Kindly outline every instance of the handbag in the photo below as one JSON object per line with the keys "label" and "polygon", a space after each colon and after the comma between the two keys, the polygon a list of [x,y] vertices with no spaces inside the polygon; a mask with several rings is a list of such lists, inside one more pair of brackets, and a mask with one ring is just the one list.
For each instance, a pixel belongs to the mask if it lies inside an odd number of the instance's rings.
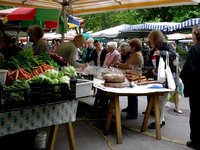
{"label": "handbag", "polygon": [[165,63],[162,57],[160,56],[159,60],[158,71],[157,78],[158,82],[163,83],[166,81],[166,75],[165,71],[166,73],[165,68]]}
{"label": "handbag", "polygon": [[173,75],[169,66],[169,56],[167,50],[166,53],[166,69],[165,69],[167,84],[169,89],[175,90],[176,89],[176,85],[174,80]]}

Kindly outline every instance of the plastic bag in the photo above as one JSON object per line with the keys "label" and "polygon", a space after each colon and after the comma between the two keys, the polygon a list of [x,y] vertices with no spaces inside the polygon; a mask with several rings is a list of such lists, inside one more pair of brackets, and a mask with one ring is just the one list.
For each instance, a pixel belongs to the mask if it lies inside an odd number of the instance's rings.
{"label": "plastic bag", "polygon": [[170,92],[169,101],[173,103],[174,103],[176,98],[178,98],[180,101],[184,96],[184,92],[183,94],[184,86],[182,81],[179,77],[179,82],[177,83],[179,83],[176,88],[175,92]]}
{"label": "plastic bag", "polygon": [[166,81],[166,77],[165,68],[165,63],[162,57],[160,57],[159,61],[158,70],[158,74],[157,78],[158,82],[162,83]]}
{"label": "plastic bag", "polygon": [[176,88],[175,82],[170,68],[167,63],[165,71],[166,73],[167,84],[169,89],[175,90]]}
{"label": "plastic bag", "polygon": [[167,50],[166,53],[166,69],[165,69],[167,84],[169,89],[175,90],[176,88],[175,80],[174,79],[173,75],[169,66],[169,56]]}

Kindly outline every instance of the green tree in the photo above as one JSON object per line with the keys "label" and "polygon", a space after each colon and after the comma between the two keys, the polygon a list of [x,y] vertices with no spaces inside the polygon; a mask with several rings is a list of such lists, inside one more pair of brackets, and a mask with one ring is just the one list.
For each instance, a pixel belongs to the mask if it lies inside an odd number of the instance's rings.
{"label": "green tree", "polygon": [[0,6],[0,10],[2,10],[7,9],[12,7],[9,6]]}
{"label": "green tree", "polygon": [[85,21],[84,32],[91,31],[99,31],[108,28],[123,24],[136,24],[148,22],[181,22],[191,18],[196,18],[200,17],[200,13],[199,8],[200,10],[200,5],[186,5],[182,6],[165,7],[157,8],[142,9],[134,10],[129,10],[110,12],[101,13],[97,14],[85,15],[79,16],[86,20]]}

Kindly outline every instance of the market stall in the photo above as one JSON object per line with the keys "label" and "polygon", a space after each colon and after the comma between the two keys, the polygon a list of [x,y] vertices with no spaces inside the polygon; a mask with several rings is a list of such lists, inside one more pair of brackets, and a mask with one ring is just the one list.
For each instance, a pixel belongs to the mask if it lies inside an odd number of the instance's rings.
{"label": "market stall", "polygon": [[66,124],[67,130],[70,134],[68,136],[71,150],[77,149],[76,148],[72,124],[76,119],[76,113],[78,102],[77,100],[71,100],[65,102],[59,103],[42,105],[28,108],[22,108],[18,110],[9,111],[1,112],[0,115],[0,137],[7,135],[16,133],[20,132],[24,130],[31,130],[51,126],[53,130],[52,129],[53,134],[52,135],[50,134],[48,145],[49,149],[54,149],[57,131],[59,124]]}
{"label": "market stall", "polygon": [[78,101],[76,98],[76,85],[77,81],[75,68],[71,66],[63,67],[62,70],[58,71],[61,66],[58,65],[49,54],[46,53],[36,57],[33,54],[32,49],[25,49],[27,50],[22,50],[8,58],[5,61],[1,60],[0,79],[0,101],[0,127],[1,129],[0,133],[0,137],[20,132],[26,130],[32,130],[44,127],[52,126],[52,135],[50,132],[49,148],[53,149],[55,143],[57,130],[59,124],[65,123],[67,127],[69,142],[71,149],[75,149],[75,142],[73,132],[73,128],[71,123],[76,120],[76,113]]}
{"label": "market stall", "polygon": [[155,117],[156,133],[156,139],[159,140],[161,139],[160,122],[159,103],[159,96],[161,95],[172,90],[164,88],[160,85],[154,84],[149,84],[132,87],[128,86],[126,86],[123,88],[117,88],[107,87],[103,86],[104,80],[98,79],[94,79],[94,87],[101,90],[108,96],[111,98],[110,101],[108,113],[106,118],[105,127],[105,133],[108,133],[111,123],[113,114],[113,110],[115,115],[116,137],[116,142],[119,144],[123,143],[122,142],[122,135],[121,120],[121,116],[119,100],[119,96],[128,96],[132,95],[143,96],[150,96],[150,100],[147,106],[146,111],[141,128],[141,132],[142,132],[146,131],[148,122],[150,115],[150,111],[153,105],[155,110],[154,117]]}

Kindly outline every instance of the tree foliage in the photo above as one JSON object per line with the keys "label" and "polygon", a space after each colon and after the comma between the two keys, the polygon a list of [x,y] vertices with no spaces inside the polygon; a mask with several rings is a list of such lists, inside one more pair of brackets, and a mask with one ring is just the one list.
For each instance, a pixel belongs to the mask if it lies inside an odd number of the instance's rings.
{"label": "tree foliage", "polygon": [[123,24],[138,24],[148,22],[181,22],[191,18],[196,18],[200,17],[200,13],[199,8],[200,10],[200,5],[186,5],[182,6],[165,7],[157,8],[142,9],[134,10],[128,10],[112,12],[98,13],[100,14],[83,15],[79,17],[82,17],[85,21],[84,32],[91,31],[99,31],[108,28]]}

